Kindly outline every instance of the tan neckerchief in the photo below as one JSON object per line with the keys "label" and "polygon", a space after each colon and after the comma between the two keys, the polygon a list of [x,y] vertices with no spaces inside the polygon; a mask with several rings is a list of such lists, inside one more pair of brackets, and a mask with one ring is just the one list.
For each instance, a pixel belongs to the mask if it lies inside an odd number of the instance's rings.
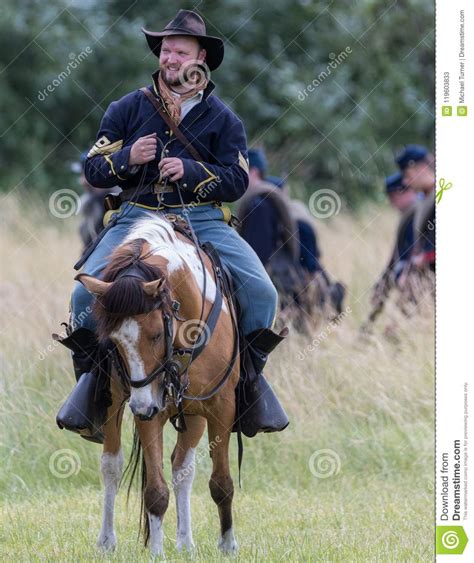
{"label": "tan neckerchief", "polygon": [[175,123],[179,124],[181,120],[181,104],[185,101],[195,96],[200,91],[206,88],[209,80],[204,80],[202,81],[190,90],[178,96],[172,94],[174,93],[164,81],[160,72],[158,75],[158,89],[168,112]]}

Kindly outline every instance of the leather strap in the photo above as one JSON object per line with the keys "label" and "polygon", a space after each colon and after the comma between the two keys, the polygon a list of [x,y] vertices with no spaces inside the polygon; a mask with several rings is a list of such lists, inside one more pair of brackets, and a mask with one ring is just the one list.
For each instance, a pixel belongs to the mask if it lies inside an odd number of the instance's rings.
{"label": "leather strap", "polygon": [[196,161],[205,161],[195,147],[191,144],[166,111],[163,105],[151,92],[148,88],[144,87],[140,89],[145,95],[155,108],[173,133],[185,147]]}

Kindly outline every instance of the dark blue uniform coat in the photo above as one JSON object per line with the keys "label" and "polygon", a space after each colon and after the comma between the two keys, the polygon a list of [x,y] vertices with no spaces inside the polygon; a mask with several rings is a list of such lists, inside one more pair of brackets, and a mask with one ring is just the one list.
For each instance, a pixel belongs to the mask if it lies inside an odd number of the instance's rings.
{"label": "dark blue uniform coat", "polygon": [[[99,188],[110,188],[117,185],[124,189],[135,188],[139,184],[144,186],[149,195],[142,195],[138,202],[156,206],[157,198],[151,192],[159,177],[158,162],[165,157],[180,157],[184,165],[184,176],[181,181],[182,192],[184,203],[197,202],[234,201],[242,196],[248,185],[248,168],[246,138],[241,120],[218,98],[211,94],[215,87],[210,81],[203,93],[203,99],[186,114],[178,127],[203,158],[203,162],[197,162],[170,130],[153,105],[139,89],[110,104],[102,120],[96,143],[89,152],[85,165],[85,175],[90,184]],[[159,142],[155,159],[146,165],[130,167],[128,163],[131,147],[138,138],[155,132],[165,145],[168,153],[163,155]],[[163,193],[163,203],[170,206],[179,205],[180,200],[174,188],[173,192]],[[153,76],[153,84],[147,87],[157,97],[156,72]]]}

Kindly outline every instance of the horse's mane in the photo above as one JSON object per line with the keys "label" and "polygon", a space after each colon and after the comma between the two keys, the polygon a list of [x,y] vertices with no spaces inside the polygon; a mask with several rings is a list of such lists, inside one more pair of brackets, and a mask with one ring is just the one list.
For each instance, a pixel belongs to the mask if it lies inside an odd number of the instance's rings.
{"label": "horse's mane", "polygon": [[[109,289],[97,299],[93,307],[93,314],[97,322],[97,332],[101,340],[108,338],[111,332],[118,328],[124,318],[147,313],[160,307],[169,310],[171,306],[171,300],[165,272],[157,266],[149,263],[140,258],[146,240],[139,237],[118,247],[113,253],[109,262],[104,271],[103,281],[112,283]],[[161,278],[165,280],[159,296],[153,298],[146,294],[143,288],[142,281],[149,282]],[[127,276],[127,272],[134,275]]]}

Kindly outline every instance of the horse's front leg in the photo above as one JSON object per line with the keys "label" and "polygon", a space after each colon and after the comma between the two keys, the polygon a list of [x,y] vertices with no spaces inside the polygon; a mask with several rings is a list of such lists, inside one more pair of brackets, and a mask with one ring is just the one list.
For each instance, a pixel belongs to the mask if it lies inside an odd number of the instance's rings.
{"label": "horse's front leg", "polygon": [[102,527],[97,542],[97,546],[104,550],[113,550],[117,542],[114,527],[114,514],[115,500],[123,469],[123,454],[121,448],[121,428],[123,412],[123,396],[119,385],[112,379],[111,387],[112,399],[112,404],[108,409],[106,422],[103,429],[104,433],[104,440],[103,453],[101,459],[101,469],[104,485],[104,492],[103,515]]}
{"label": "horse's front leg", "polygon": [[187,429],[186,432],[178,434],[177,443],[171,458],[172,462],[173,486],[176,501],[177,519],[177,548],[180,552],[184,546],[188,551],[194,548],[191,525],[191,494],[195,471],[195,451],[204,431],[206,424],[206,420],[199,416],[185,416]]}
{"label": "horse's front leg", "polygon": [[148,521],[150,550],[152,556],[164,556],[163,545],[163,519],[169,503],[169,490],[163,475],[163,427],[166,421],[162,416],[158,415],[149,421],[142,421],[136,416],[135,420],[143,453],[146,470],[146,484],[143,493],[144,507]]}
{"label": "horse's front leg", "polygon": [[[232,503],[234,491],[233,481],[230,474],[229,459],[229,442],[235,414],[235,406],[233,400],[220,401],[220,406],[210,412],[208,419],[209,446],[212,459],[213,468],[209,485],[211,496],[218,508],[220,522],[221,534],[218,544],[219,549],[226,554],[232,554],[237,552],[238,546],[234,536],[232,516]],[[235,390],[231,389],[232,395]]]}

